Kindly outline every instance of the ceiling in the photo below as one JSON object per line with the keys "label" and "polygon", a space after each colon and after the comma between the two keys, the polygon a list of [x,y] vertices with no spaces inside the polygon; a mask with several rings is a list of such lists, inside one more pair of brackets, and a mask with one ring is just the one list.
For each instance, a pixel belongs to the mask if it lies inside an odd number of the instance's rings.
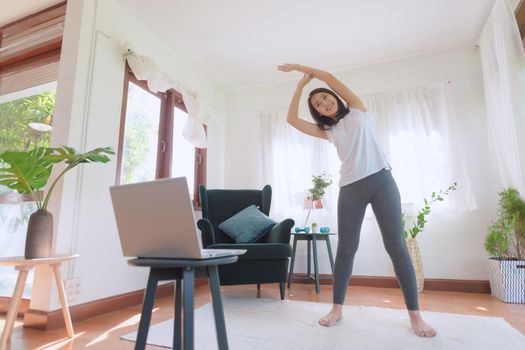
{"label": "ceiling", "polygon": [[[495,0],[330,0],[318,1],[296,0],[219,0],[114,0],[167,44],[179,51],[193,66],[201,71],[218,86],[228,89],[269,83],[289,78],[283,73],[276,71],[275,66],[284,62],[296,62],[331,70],[337,70],[451,48],[475,44]],[[23,8],[37,10],[61,1],[59,0],[0,0],[7,5],[7,12],[3,4],[0,14],[0,24],[21,15]]]}
{"label": "ceiling", "polygon": [[218,85],[227,88],[266,83],[284,79],[284,74],[275,70],[275,66],[283,62],[295,62],[335,70],[460,46],[475,44],[495,0],[326,0],[322,1],[282,0],[249,1],[245,0],[158,0],[154,1],[132,0],[115,0],[164,41],[178,50],[193,64]]}

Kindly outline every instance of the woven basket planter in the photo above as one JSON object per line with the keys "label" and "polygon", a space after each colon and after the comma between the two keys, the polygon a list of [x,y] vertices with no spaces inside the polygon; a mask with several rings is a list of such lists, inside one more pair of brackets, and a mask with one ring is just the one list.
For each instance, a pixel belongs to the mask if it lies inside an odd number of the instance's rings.
{"label": "woven basket planter", "polygon": [[406,241],[408,249],[414,268],[416,276],[417,287],[418,293],[422,292],[424,288],[424,275],[422,261],[420,252],[418,244],[416,239],[409,237]]}
{"label": "woven basket planter", "polygon": [[525,303],[525,260],[500,260],[492,258],[489,261],[489,278],[492,296],[493,296],[507,303]]}

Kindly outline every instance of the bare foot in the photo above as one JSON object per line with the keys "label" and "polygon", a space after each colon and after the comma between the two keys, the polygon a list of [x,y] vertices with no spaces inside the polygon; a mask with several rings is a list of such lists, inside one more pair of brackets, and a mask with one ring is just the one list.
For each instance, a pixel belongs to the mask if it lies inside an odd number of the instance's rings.
{"label": "bare foot", "polygon": [[430,326],[425,322],[423,320],[419,312],[420,311],[414,311],[410,310],[409,313],[410,318],[412,327],[417,336],[424,337],[434,337],[437,333],[435,329]]}
{"label": "bare foot", "polygon": [[334,304],[331,311],[325,316],[319,320],[319,324],[326,327],[331,327],[333,326],[342,319],[342,305],[336,304]]}

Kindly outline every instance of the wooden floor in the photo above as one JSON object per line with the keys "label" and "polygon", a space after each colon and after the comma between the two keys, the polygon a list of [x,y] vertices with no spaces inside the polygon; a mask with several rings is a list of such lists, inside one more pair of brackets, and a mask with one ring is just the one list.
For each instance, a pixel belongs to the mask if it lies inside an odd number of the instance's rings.
{"label": "wooden floor", "polygon": [[[137,330],[140,314],[140,306],[138,305],[95,318],[76,323],[74,325],[76,335],[74,339],[67,339],[65,329],[61,329],[45,332],[22,328],[22,322],[17,322],[8,349],[17,350],[29,349],[33,350],[54,349],[133,349],[134,343],[118,339],[122,335]],[[502,317],[525,335],[525,305],[503,303],[486,294],[424,291],[420,296],[421,310],[465,314]],[[399,289],[390,289],[363,287],[350,287],[348,290],[346,304],[354,305],[375,306],[389,308],[404,309],[404,303]],[[330,286],[321,286],[321,293],[316,295],[313,285],[294,284],[291,289],[287,289],[287,299],[314,302],[330,303],[332,290]],[[152,324],[169,319],[173,316],[173,306],[171,297],[163,297],[156,302],[152,320]],[[235,296],[256,296],[256,286],[221,287],[222,295]],[[209,287],[205,286],[197,288],[195,306],[198,307],[210,301]],[[262,298],[279,298],[278,285],[267,285],[262,287]],[[158,347],[150,346],[146,349],[166,349]],[[3,329],[4,318],[0,322],[0,329]]]}

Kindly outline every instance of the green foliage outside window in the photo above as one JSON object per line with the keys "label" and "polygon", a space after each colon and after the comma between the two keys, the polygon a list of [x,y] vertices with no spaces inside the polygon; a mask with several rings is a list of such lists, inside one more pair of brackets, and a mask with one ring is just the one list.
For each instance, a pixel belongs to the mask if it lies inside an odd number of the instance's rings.
{"label": "green foliage outside window", "polygon": [[154,130],[154,126],[148,119],[139,117],[129,118],[129,120],[126,124],[126,129],[124,141],[124,151],[122,177],[121,181],[125,184],[134,182],[146,179],[137,179],[137,169],[146,161],[148,153],[150,149],[149,144],[149,139],[151,134]]}
{"label": "green foliage outside window", "polygon": [[43,132],[35,130],[29,127],[29,123],[38,123],[51,125],[54,111],[56,95],[56,91],[52,91],[0,104],[0,152],[7,151],[23,151],[38,147],[48,147],[50,143],[50,132]]}
{"label": "green foliage outside window", "polygon": [[150,139],[155,133],[157,127],[148,116],[149,110],[145,107],[143,98],[145,94],[142,89],[133,84],[130,84],[128,95],[126,120],[123,153],[123,161],[122,166],[121,183],[125,184],[142,181],[153,180],[156,174],[145,174],[149,169],[144,169],[143,165],[147,162],[150,151]]}

